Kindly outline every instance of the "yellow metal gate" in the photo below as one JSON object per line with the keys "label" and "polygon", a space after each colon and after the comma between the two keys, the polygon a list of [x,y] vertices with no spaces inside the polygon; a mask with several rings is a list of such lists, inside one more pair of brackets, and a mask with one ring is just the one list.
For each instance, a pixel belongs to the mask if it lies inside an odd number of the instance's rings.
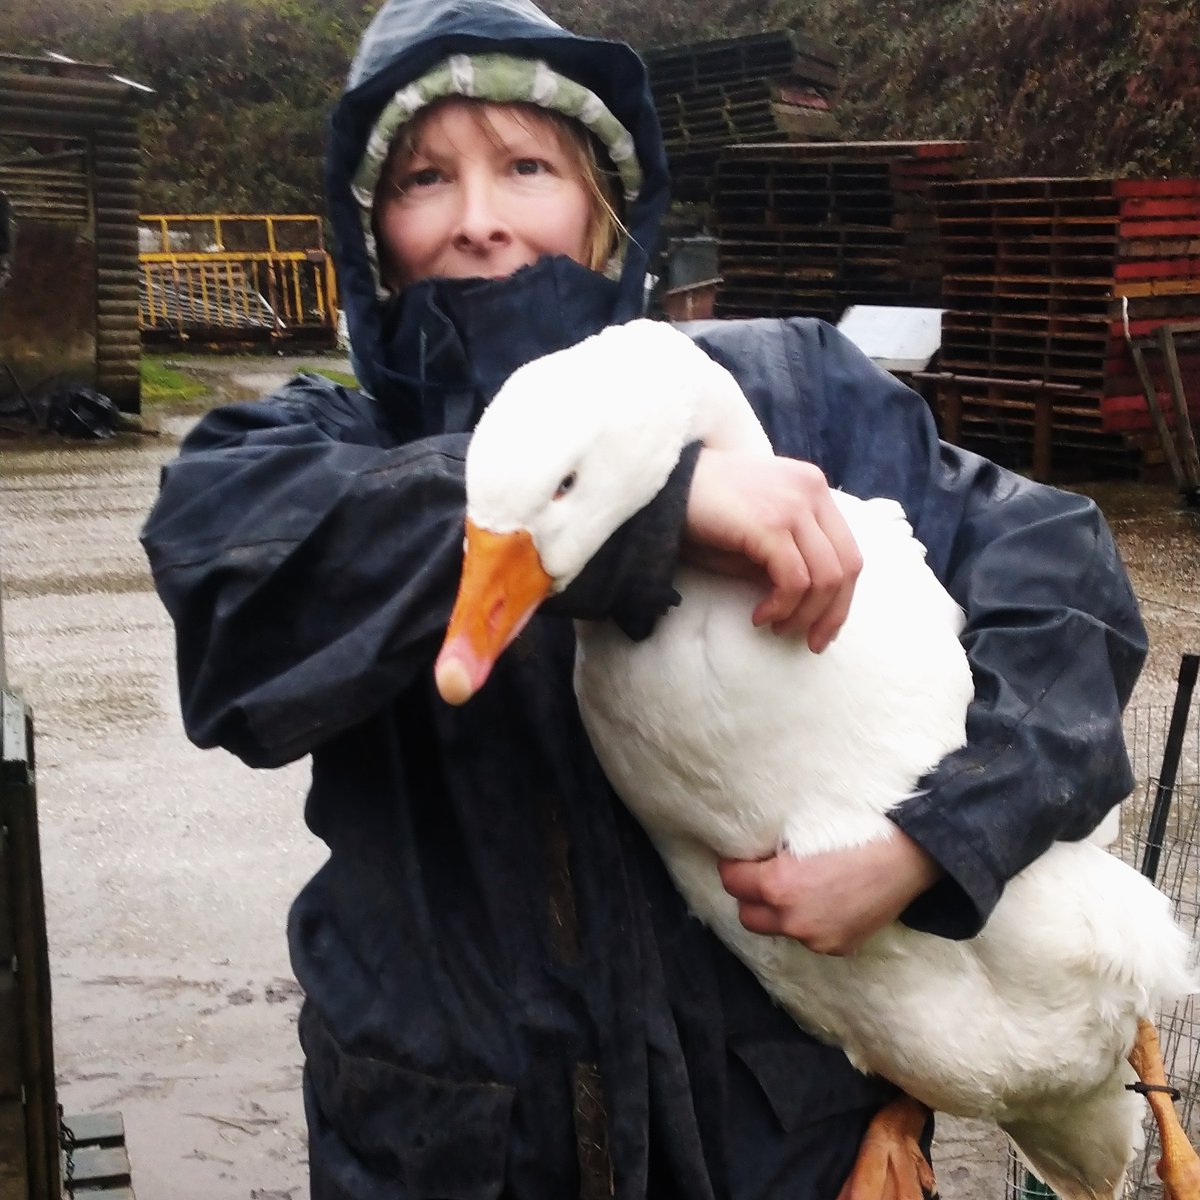
{"label": "yellow metal gate", "polygon": [[305,214],[239,215],[229,214],[144,214],[140,219],[140,278],[139,316],[143,341],[303,341],[309,344],[332,345],[336,342],[337,311],[336,288],[332,263],[326,251],[319,217]]}

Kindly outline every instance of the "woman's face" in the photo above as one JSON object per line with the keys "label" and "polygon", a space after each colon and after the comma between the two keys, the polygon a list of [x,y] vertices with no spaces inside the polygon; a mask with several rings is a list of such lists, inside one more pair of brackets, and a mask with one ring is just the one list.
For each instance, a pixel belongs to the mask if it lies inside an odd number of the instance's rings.
{"label": "woman's face", "polygon": [[565,255],[585,264],[591,205],[586,187],[551,122],[509,106],[448,99],[425,119],[414,151],[406,160],[391,164],[377,203],[377,224],[388,282],[397,287],[430,278],[505,277],[545,255]]}

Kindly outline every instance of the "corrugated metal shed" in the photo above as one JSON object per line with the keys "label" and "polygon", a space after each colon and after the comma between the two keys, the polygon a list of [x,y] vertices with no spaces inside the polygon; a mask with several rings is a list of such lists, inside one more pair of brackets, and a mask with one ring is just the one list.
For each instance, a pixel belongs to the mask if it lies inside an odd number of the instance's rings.
{"label": "corrugated metal shed", "polygon": [[126,412],[140,409],[138,303],[138,227],[140,156],[136,122],[138,101],[147,88],[112,74],[111,67],[73,62],[57,56],[38,58],[0,54],[0,191],[8,196],[15,224],[9,281],[0,297],[0,363],[7,364],[25,389],[34,389],[54,378],[83,383],[104,393]]}

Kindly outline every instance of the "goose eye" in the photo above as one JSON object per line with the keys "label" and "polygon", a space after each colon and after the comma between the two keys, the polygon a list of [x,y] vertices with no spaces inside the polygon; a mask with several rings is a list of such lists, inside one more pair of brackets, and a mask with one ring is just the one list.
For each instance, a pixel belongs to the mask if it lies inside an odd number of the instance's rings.
{"label": "goose eye", "polygon": [[576,473],[572,472],[561,480],[554,494],[554,499],[559,499],[572,489],[576,481]]}

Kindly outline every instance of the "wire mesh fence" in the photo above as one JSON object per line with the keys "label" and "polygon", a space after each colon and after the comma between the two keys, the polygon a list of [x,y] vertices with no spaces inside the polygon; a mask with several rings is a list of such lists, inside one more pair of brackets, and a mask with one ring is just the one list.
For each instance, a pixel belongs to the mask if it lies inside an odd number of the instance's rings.
{"label": "wire mesh fence", "polygon": [[[1196,655],[1185,655],[1182,662],[1175,704],[1130,708],[1126,718],[1126,737],[1137,783],[1133,796],[1120,808],[1120,829],[1110,850],[1149,876],[1171,898],[1180,924],[1200,942],[1200,702],[1195,701]],[[1181,1093],[1176,1108],[1193,1146],[1200,1138],[1200,997],[1192,996],[1159,1014],[1157,1023],[1167,1078]],[[1161,1200],[1164,1191],[1155,1171],[1160,1152],[1158,1132],[1147,1105],[1144,1121],[1145,1147],[1129,1169],[1125,1191],[1129,1200]],[[1052,1200],[1054,1194],[1032,1176],[1010,1148],[1005,1186],[1007,1200]]]}

